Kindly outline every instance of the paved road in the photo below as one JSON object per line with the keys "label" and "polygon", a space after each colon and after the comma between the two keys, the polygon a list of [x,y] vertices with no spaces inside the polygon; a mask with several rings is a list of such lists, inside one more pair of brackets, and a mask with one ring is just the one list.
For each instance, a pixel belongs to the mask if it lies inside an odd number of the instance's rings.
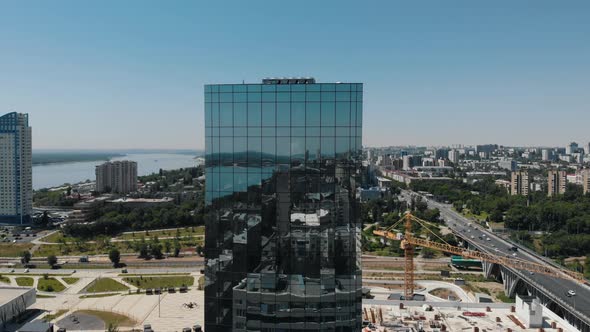
{"label": "paved road", "polygon": [[[512,255],[515,253],[509,249],[514,244],[512,244],[483,228],[473,223],[467,218],[453,210],[451,205],[439,203],[430,199],[427,201],[429,208],[437,208],[441,211],[441,215],[452,230],[458,234],[460,234],[475,245],[490,253],[498,255]],[[539,274],[530,274],[529,272],[520,270],[524,274],[527,281],[541,285],[546,290],[555,298],[562,300],[586,317],[590,317],[590,289],[586,286],[569,279],[559,279]],[[543,259],[535,255],[532,255],[522,250],[518,250],[516,257],[520,259],[542,264],[547,264]],[[411,192],[407,191],[403,191],[402,196],[405,200],[409,199]],[[566,293],[570,290],[576,291],[576,296],[568,297]],[[590,325],[590,320],[586,322]]]}

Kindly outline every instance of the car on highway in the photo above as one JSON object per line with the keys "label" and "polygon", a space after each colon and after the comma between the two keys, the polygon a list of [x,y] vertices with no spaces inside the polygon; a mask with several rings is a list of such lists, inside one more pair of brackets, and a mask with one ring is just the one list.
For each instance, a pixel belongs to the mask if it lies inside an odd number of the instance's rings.
{"label": "car on highway", "polygon": [[487,241],[491,241],[491,240],[488,236]]}
{"label": "car on highway", "polygon": [[567,295],[569,297],[574,296],[576,295],[575,291],[571,290],[568,290]]}
{"label": "car on highway", "polygon": [[513,253],[512,256],[515,257],[518,255],[515,253]]}

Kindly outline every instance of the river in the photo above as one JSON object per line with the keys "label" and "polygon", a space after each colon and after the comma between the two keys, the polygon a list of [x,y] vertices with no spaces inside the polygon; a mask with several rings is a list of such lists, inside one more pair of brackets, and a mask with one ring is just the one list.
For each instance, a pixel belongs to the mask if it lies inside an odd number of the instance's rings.
{"label": "river", "polygon": [[[103,163],[106,161],[92,161],[88,162],[76,162],[38,165],[33,166],[33,187],[35,190],[39,189],[59,186],[65,183],[76,183],[88,180],[95,181],[95,166]],[[147,175],[158,172],[160,169],[169,170],[196,166],[195,156],[186,154],[129,154],[125,156],[113,158],[112,161],[123,160],[131,160],[138,163],[138,176]]]}

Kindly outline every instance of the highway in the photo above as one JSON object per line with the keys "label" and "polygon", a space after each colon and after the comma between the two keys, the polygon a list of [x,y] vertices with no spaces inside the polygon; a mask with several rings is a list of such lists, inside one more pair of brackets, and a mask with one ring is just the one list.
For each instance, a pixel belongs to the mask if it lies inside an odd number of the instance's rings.
{"label": "highway", "polygon": [[[538,256],[530,254],[522,250],[520,246],[512,244],[474,223],[467,218],[452,209],[452,205],[440,203],[423,197],[426,201],[429,208],[438,208],[448,227],[454,232],[481,249],[487,252],[500,256],[510,255],[520,259],[542,264],[549,265]],[[589,325],[588,317],[590,317],[590,288],[570,279],[559,279],[540,274],[532,274],[527,271],[519,270],[524,277],[525,280],[533,285],[537,284],[541,286],[550,298],[558,299],[566,303],[577,312],[585,316],[584,320]],[[409,201],[411,194],[418,195],[419,194],[404,190],[401,195],[402,199]],[[568,290],[572,290],[577,294],[574,296],[567,296]],[[520,248],[514,256],[515,252],[509,249],[513,246]]]}

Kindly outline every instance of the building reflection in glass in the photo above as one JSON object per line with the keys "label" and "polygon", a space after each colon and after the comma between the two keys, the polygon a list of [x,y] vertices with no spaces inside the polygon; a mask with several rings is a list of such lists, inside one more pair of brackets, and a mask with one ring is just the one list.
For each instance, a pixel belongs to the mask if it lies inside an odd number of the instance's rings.
{"label": "building reflection in glass", "polygon": [[206,154],[206,198],[207,210],[205,252],[206,256],[205,327],[206,332],[223,331],[359,331],[361,327],[362,288],[359,208],[354,194],[360,178],[362,123],[362,84],[320,84],[308,80],[266,80],[261,84],[205,85]]}

